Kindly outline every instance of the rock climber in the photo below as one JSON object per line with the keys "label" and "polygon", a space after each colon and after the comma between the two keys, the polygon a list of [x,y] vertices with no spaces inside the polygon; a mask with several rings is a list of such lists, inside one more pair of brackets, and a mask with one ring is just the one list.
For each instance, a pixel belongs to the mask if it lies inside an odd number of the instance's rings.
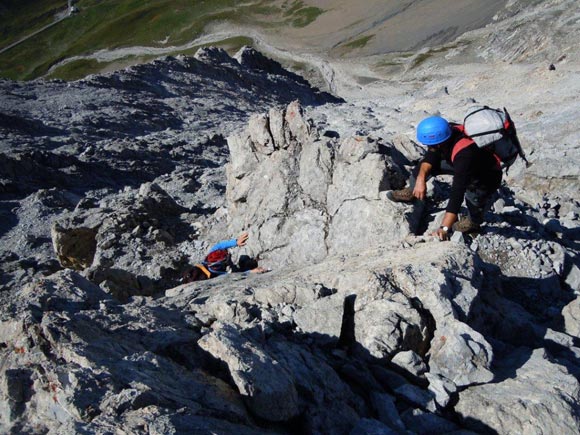
{"label": "rock climber", "polygon": [[246,245],[249,235],[247,232],[243,232],[237,239],[233,239],[221,241],[214,245],[209,251],[205,259],[200,264],[195,264],[193,268],[186,271],[183,275],[183,282],[190,282],[210,279],[222,275],[232,272],[255,273],[261,273],[268,272],[269,270],[258,266],[256,260],[244,255],[240,257],[239,265],[237,266],[233,263],[228,249],[235,247],[242,247]]}
{"label": "rock climber", "polygon": [[[410,187],[389,192],[386,197],[396,202],[412,202],[417,199],[424,200],[426,196],[426,182],[430,177],[442,174],[452,174],[453,178],[450,196],[441,225],[433,234],[441,240],[448,240],[452,230],[465,233],[479,232],[484,219],[484,214],[490,205],[492,196],[501,185],[502,173],[500,163],[493,153],[479,147],[464,133],[462,125],[451,123],[439,116],[431,116],[421,121],[417,128],[417,140],[428,148],[424,157],[414,169],[409,181]],[[458,216],[464,197],[467,205],[468,215],[458,220]]]}

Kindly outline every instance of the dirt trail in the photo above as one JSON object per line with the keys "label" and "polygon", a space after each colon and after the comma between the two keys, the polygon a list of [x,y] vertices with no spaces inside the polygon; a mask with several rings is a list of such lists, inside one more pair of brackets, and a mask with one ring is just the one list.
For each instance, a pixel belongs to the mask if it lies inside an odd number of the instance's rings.
{"label": "dirt trail", "polygon": [[61,22],[67,18],[70,17],[71,13],[70,7],[57,17],[54,22],[51,23],[34,32],[19,40],[5,47],[0,49],[0,54],[1,54],[17,46],[31,38],[45,31]]}

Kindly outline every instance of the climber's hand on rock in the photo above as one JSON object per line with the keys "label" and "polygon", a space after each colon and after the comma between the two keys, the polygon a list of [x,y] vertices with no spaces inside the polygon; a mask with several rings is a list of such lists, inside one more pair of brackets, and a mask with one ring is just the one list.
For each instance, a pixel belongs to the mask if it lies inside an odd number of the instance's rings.
{"label": "climber's hand on rock", "polygon": [[418,179],[417,178],[413,191],[413,196],[420,200],[424,200],[426,196],[426,185],[425,181]]}
{"label": "climber's hand on rock", "polygon": [[441,228],[439,228],[439,229],[431,234],[431,235],[436,237],[440,240],[442,241],[446,241],[449,240],[449,233],[443,229]]}
{"label": "climber's hand on rock", "polygon": [[237,239],[237,246],[240,247],[245,246],[249,237],[249,235],[247,232],[243,232]]}

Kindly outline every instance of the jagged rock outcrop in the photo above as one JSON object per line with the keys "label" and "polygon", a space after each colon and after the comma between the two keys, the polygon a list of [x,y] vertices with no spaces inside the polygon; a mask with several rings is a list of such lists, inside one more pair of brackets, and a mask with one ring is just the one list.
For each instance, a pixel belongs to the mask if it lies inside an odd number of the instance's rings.
{"label": "jagged rock outcrop", "polygon": [[[1,326],[8,352],[3,374],[12,381],[1,391],[8,399],[3,410],[7,422],[27,428],[27,410],[37,413],[38,422],[54,413],[62,416],[59,426],[64,431],[74,428],[90,430],[112,424],[121,412],[124,430],[130,430],[136,418],[155,425],[162,416],[172,420],[180,407],[189,410],[182,417],[193,418],[201,408],[206,418],[219,415],[226,421],[252,427],[251,421],[239,401],[244,399],[252,416],[269,421],[288,422],[299,416],[308,431],[344,432],[370,411],[361,399],[370,393],[391,394],[399,401],[421,409],[436,410],[435,397],[382,365],[394,354],[412,348],[425,359],[435,325],[423,309],[414,308],[400,288],[380,286],[388,277],[380,276],[362,288],[353,286],[353,282],[363,282],[361,274],[383,273],[391,265],[401,279],[414,275],[404,265],[409,263],[408,254],[425,266],[439,257],[451,259],[465,254],[460,246],[440,245],[443,252],[426,245],[421,253],[386,249],[368,270],[345,271],[340,280],[325,266],[314,266],[289,276],[255,276],[252,280],[218,279],[206,286],[190,285],[178,287],[156,302],[137,299],[122,306],[113,301],[103,290],[72,272],[60,272],[41,283],[23,290],[12,306],[19,313],[18,320],[3,319]],[[340,325],[337,330],[324,334],[325,321],[311,308],[316,301],[335,300],[337,308],[327,315]],[[372,389],[352,390],[345,378],[364,376]],[[345,322],[344,299],[353,294],[356,298],[352,320]],[[381,328],[370,327],[378,320],[369,316],[369,309],[391,321]],[[332,350],[336,346],[360,356],[350,360],[343,351]],[[129,329],[122,326],[129,317],[135,318]],[[88,371],[98,370],[98,380],[88,376]],[[234,383],[229,388],[212,375]],[[203,397],[196,395],[202,384],[206,387]],[[378,372],[374,375],[362,368],[367,365]],[[354,263],[367,263],[362,254]],[[18,366],[28,366],[26,373],[17,371]],[[376,406],[385,406],[379,397],[375,397]],[[319,291],[332,285],[333,291]],[[214,360],[225,363],[222,369]],[[443,326],[448,321],[437,318]],[[336,266],[345,260],[335,259]]]}
{"label": "jagged rock outcrop", "polygon": [[[75,430],[95,431],[114,426],[130,432],[140,425],[178,430],[186,425],[251,433],[267,422],[277,422],[281,431],[299,427],[307,433],[346,433],[371,424],[375,427],[441,432],[460,429],[510,431],[516,428],[539,430],[549,417],[554,431],[578,428],[577,403],[578,384],[568,370],[579,370],[564,352],[556,364],[547,351],[511,347],[510,336],[486,331],[473,320],[507,305],[502,296],[489,286],[485,265],[463,244],[429,242],[403,247],[385,244],[375,250],[328,258],[323,262],[290,272],[248,276],[233,275],[197,284],[181,285],[157,300],[136,297],[121,306],[104,291],[72,271],[63,271],[23,290],[10,307],[16,318],[3,315],[0,327],[5,345],[2,421],[9,427],[26,430],[34,424],[67,432]],[[547,404],[541,412],[524,404],[537,402],[545,393],[543,385],[552,385],[567,392],[540,399]],[[457,421],[448,421],[449,405],[456,400]],[[508,404],[513,396],[524,405],[513,412]],[[563,336],[553,333],[545,335],[563,343]],[[563,351],[580,353],[570,342]],[[481,409],[481,400],[491,405]]]}
{"label": "jagged rock outcrop", "polygon": [[[213,427],[212,417],[229,414],[236,423],[248,421],[248,416],[243,406],[227,385],[195,368],[188,369],[153,350],[158,346],[170,352],[167,335],[177,338],[170,317],[162,316],[164,326],[155,322],[156,314],[148,309],[135,311],[135,321],[127,328],[126,310],[122,309],[100,288],[73,272],[64,271],[41,283],[22,290],[19,299],[30,308],[19,313],[23,316],[2,322],[2,340],[8,344],[3,375],[8,382],[2,385],[2,431],[10,429],[34,432],[52,427],[61,432],[73,433],[79,430],[99,431],[117,425],[115,416],[120,413],[125,415],[123,424],[128,431],[137,431],[148,419],[147,414],[166,407],[176,410],[171,418],[188,418],[176,411],[180,408],[213,410],[202,423]],[[186,343],[192,339],[191,330],[186,327],[180,340]],[[239,425],[223,421],[216,426],[234,429]],[[162,423],[162,418],[154,418],[145,424],[154,426]],[[153,335],[145,333],[149,325],[155,325],[156,331]],[[173,320],[179,320],[182,316],[174,311]],[[180,424],[165,422],[169,427]],[[196,418],[190,415],[194,427]],[[169,415],[162,412],[158,417]]]}
{"label": "jagged rock outcrop", "polygon": [[[409,69],[405,78],[369,102],[340,104],[253,50],[244,49],[233,59],[221,50],[203,49],[194,57],[171,58],[78,82],[0,83],[0,152],[0,263],[0,432],[13,433],[321,433],[576,433],[580,431],[578,296],[580,281],[576,155],[577,127],[567,127],[575,112],[575,74],[553,74],[542,66],[481,65],[452,74],[437,56],[424,61],[422,75]],[[450,180],[431,180],[427,202],[407,205],[389,203],[381,192],[402,186],[413,162],[422,156],[412,134],[418,118],[440,109],[460,119],[462,110],[477,94],[491,98],[520,93],[515,117],[534,165],[525,171],[520,162],[506,178],[478,236],[456,236],[453,242],[439,243],[428,235],[442,216]],[[555,17],[560,30],[574,27],[573,10],[561,9],[568,1],[556,0],[518,11],[519,1],[509,1],[508,11],[515,19],[498,16],[501,27],[488,26],[481,34],[515,35],[481,52],[483,56],[534,59],[559,41],[537,34],[538,50],[518,50],[518,35],[530,35],[542,27],[528,24],[543,8]],[[240,252],[256,256],[274,271],[264,274],[231,274],[205,282],[178,285],[180,268],[202,258],[210,244],[244,231],[250,231],[250,243]],[[512,72],[521,68],[543,84],[524,89]],[[461,44],[443,54],[447,60],[471,52]],[[557,71],[576,68],[572,56],[557,63]],[[553,93],[547,109],[541,114],[534,102]],[[566,88],[566,98],[554,98],[555,85]],[[557,127],[552,138],[545,124]]]}
{"label": "jagged rock outcrop", "polygon": [[231,325],[214,323],[211,332],[203,336],[199,341],[199,346],[213,357],[226,364],[229,373],[239,392],[245,399],[251,412],[260,418],[273,422],[286,421],[296,417],[300,414],[297,388],[291,372],[275,359],[263,350],[260,344]]}
{"label": "jagged rock outcrop", "polygon": [[[574,433],[578,431],[580,420],[577,409],[580,392],[580,384],[577,376],[578,372],[571,372],[564,367],[551,361],[549,355],[542,349],[519,349],[508,357],[520,362],[515,373],[505,374],[505,378],[493,384],[474,387],[460,393],[456,409],[463,419],[472,421],[474,430],[484,432],[492,429],[500,433],[528,433],[541,431],[545,433]],[[549,383],[544,375],[550,372]]]}
{"label": "jagged rock outcrop", "polygon": [[[282,69],[279,64],[248,48],[239,51],[240,63],[221,49],[204,48],[193,57],[168,57],[124,70],[69,83],[60,81],[14,82],[0,79],[0,234],[5,255],[1,267],[0,288],[10,288],[12,284],[29,280],[37,274],[52,273],[60,267],[53,256],[50,232],[54,220],[78,207],[97,208],[88,205],[111,197],[124,188],[138,189],[142,184],[154,181],[195,216],[192,221],[202,222],[224,204],[225,180],[223,166],[227,160],[227,148],[224,137],[243,126],[252,112],[298,99],[305,105],[342,101],[336,97],[313,88],[305,81]],[[79,269],[90,263],[92,254],[88,254],[79,264],[63,263]]]}
{"label": "jagged rock outcrop", "polygon": [[353,137],[339,141],[319,136],[318,132],[304,117],[302,108],[295,102],[283,110],[273,109],[266,115],[256,115],[250,119],[247,129],[242,133],[228,138],[231,160],[227,168],[228,182],[227,196],[231,232],[235,234],[251,227],[255,235],[251,240],[248,249],[261,257],[267,264],[278,267],[289,264],[319,262],[328,254],[339,254],[372,246],[373,242],[401,240],[417,226],[417,216],[410,219],[385,201],[380,192],[403,186],[404,179],[400,169],[390,155],[390,148],[385,144],[367,137]]}
{"label": "jagged rock outcrop", "polygon": [[[228,167],[227,216],[232,233],[250,228],[249,253],[264,253],[263,262],[277,270],[264,275],[232,275],[197,284],[183,285],[166,291],[164,298],[143,298],[177,284],[179,269],[194,256],[201,256],[207,244],[190,241],[199,234],[198,215],[178,204],[164,189],[152,182],[101,200],[83,200],[54,224],[56,250],[87,278],[65,270],[23,289],[7,311],[18,317],[4,316],[0,327],[6,337],[2,413],[5,428],[24,430],[38,423],[65,432],[120,427],[129,432],[139,425],[173,431],[189,426],[249,433],[262,430],[325,433],[410,430],[418,432],[542,430],[546,417],[555,420],[552,431],[578,428],[577,384],[572,381],[580,354],[572,325],[576,310],[567,282],[574,283],[573,251],[554,240],[507,239],[500,236],[508,220],[531,231],[539,224],[502,196],[488,225],[500,232],[481,235],[471,242],[441,243],[411,233],[425,218],[422,213],[440,214],[436,207],[397,205],[386,200],[379,192],[403,184],[404,162],[410,162],[414,148],[401,141],[387,142],[361,136],[339,140],[324,137],[296,102],[287,107],[252,116],[245,131],[228,139],[232,159]],[[527,382],[530,375],[540,384],[567,385],[564,395],[551,394],[544,412],[525,404],[538,402],[544,393]],[[367,219],[346,212],[344,222],[337,218],[347,203],[358,201]],[[338,237],[348,226],[357,226],[347,234],[358,237],[349,244]],[[513,412],[504,410],[513,396],[524,405]],[[493,403],[488,413],[479,406],[480,402]],[[561,312],[564,322],[560,327],[555,321]],[[79,231],[94,237],[75,238]],[[528,279],[531,271],[542,278]],[[516,388],[517,395],[503,394]],[[98,378],[88,375],[98,369]]]}
{"label": "jagged rock outcrop", "polygon": [[164,288],[176,285],[179,281],[181,273],[189,262],[187,254],[192,252],[192,239],[197,233],[195,215],[190,213],[155,183],[145,183],[137,191],[127,190],[123,196],[118,196],[112,202],[104,201],[100,203],[86,201],[73,211],[53,223],[52,238],[55,251],[62,266],[82,271],[95,283],[106,289],[118,300],[126,301],[129,296],[140,295],[150,296]]}

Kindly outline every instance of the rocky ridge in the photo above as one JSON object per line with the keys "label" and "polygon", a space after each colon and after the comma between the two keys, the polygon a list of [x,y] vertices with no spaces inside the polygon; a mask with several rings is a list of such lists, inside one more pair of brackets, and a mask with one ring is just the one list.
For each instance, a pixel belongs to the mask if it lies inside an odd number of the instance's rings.
{"label": "rocky ridge", "polygon": [[55,270],[60,267],[49,260],[54,256],[49,230],[54,218],[75,208],[89,210],[103,198],[116,198],[117,193],[127,198],[125,204],[112,205],[121,215],[142,183],[155,181],[191,212],[189,225],[195,223],[197,218],[214,212],[223,205],[223,192],[225,188],[224,165],[227,160],[226,136],[244,125],[251,112],[298,99],[306,105],[341,101],[335,97],[312,88],[302,78],[285,70],[277,63],[248,48],[241,50],[236,59],[229,56],[222,50],[209,48],[198,51],[196,57],[166,58],[118,72],[70,83],[60,81],[20,83],[1,81],[0,129],[3,136],[0,146],[2,155],[0,189],[3,200],[0,205],[4,271],[0,284],[4,289],[34,274],[29,268]]}
{"label": "rocky ridge", "polygon": [[[430,201],[412,206],[388,203],[383,192],[402,186],[409,168],[422,152],[406,132],[434,102],[411,98],[422,91],[432,99],[439,91],[443,109],[469,102],[469,89],[457,85],[450,95],[440,91],[454,76],[409,91],[405,82],[390,101],[340,103],[258,54],[246,49],[232,59],[220,50],[201,50],[195,58],[168,58],[128,70],[69,84],[60,82],[2,83],[2,244],[1,377],[0,428],[11,433],[110,433],[114,431],[161,433],[577,433],[580,427],[579,267],[577,181],[564,172],[550,180],[561,192],[524,190],[536,184],[521,184],[518,166],[497,195],[483,234],[440,244],[428,236],[445,206],[446,180],[430,181]],[[202,257],[209,244],[249,229],[250,243],[236,254],[260,255],[260,262],[274,271],[263,275],[233,274],[202,283],[178,284],[182,268]],[[548,139],[547,146],[558,150],[563,136],[574,145],[578,132],[564,130]],[[535,159],[531,181],[553,170],[552,160]],[[46,103],[66,98],[65,116]],[[524,118],[523,131],[530,133],[541,123]],[[505,26],[526,14],[516,13],[502,21]],[[553,154],[563,168],[570,156]]]}

